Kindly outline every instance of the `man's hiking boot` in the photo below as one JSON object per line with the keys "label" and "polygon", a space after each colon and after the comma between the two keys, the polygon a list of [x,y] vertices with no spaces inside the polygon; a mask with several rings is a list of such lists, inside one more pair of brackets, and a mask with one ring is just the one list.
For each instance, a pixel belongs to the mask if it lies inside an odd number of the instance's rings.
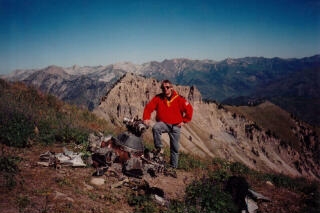
{"label": "man's hiking boot", "polygon": [[164,162],[164,149],[160,148],[157,148],[152,151],[153,155],[152,160],[158,163],[159,163],[163,164]]}
{"label": "man's hiking boot", "polygon": [[166,176],[170,176],[174,178],[177,178],[177,175],[176,168],[170,167],[168,169],[167,167],[164,171],[164,175]]}

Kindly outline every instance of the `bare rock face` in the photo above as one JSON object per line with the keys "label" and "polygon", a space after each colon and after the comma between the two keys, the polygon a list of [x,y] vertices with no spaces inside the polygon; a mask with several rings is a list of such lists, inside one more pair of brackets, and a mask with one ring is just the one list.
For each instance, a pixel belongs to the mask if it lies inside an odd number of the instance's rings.
{"label": "bare rock face", "polygon": [[[103,97],[98,107],[94,111],[99,115],[110,121],[116,125],[121,125],[124,117],[128,117],[130,118],[137,117],[141,118],[142,116],[143,110],[147,102],[151,100],[155,95],[161,93],[161,88],[160,90],[161,83],[155,79],[138,76],[131,73],[128,73],[123,76],[107,94],[107,95]],[[194,87],[179,86],[175,86],[174,89],[181,95],[188,99],[191,104],[198,102],[201,102],[201,95],[199,91]]]}
{"label": "bare rock face", "polygon": [[[194,114],[191,122],[183,126],[180,141],[180,151],[190,153],[201,157],[210,159],[216,157],[226,159],[233,162],[237,161],[243,163],[249,167],[258,170],[266,172],[275,172],[295,176],[302,176],[314,178],[319,178],[320,171],[319,164],[313,161],[313,158],[306,159],[307,154],[300,154],[296,150],[289,146],[282,146],[280,139],[274,137],[251,121],[242,116],[232,113],[219,104],[213,103],[203,102],[201,95],[196,87],[184,86],[174,86],[175,90],[192,104],[194,109]],[[124,118],[142,117],[144,107],[148,101],[157,94],[161,92],[160,84],[157,80],[150,78],[145,78],[127,72],[101,100],[100,104],[94,109],[94,113],[103,118],[111,122],[116,127],[124,127],[122,122]],[[144,135],[144,139],[152,142],[151,128]],[[166,145],[169,146],[169,139],[165,133],[163,139]]]}

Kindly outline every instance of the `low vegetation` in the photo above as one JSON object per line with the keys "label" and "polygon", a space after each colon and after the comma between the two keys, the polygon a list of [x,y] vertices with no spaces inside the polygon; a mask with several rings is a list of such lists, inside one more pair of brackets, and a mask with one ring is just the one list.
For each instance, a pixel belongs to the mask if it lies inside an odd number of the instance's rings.
{"label": "low vegetation", "polygon": [[110,129],[106,121],[99,119],[87,110],[77,108],[77,107],[65,104],[53,96],[43,94],[34,88],[26,86],[20,83],[9,84],[0,79],[0,96],[1,100],[0,107],[0,138],[1,142],[7,145],[22,148],[30,145],[36,142],[46,144],[51,144],[57,142],[81,144],[86,142],[88,137],[89,132],[103,132]]}
{"label": "low vegetation", "polygon": [[19,171],[17,164],[20,160],[20,158],[19,157],[11,156],[0,156],[0,170],[2,174],[3,178],[3,186],[9,189],[11,189],[15,187],[16,185],[16,180],[15,176]]}

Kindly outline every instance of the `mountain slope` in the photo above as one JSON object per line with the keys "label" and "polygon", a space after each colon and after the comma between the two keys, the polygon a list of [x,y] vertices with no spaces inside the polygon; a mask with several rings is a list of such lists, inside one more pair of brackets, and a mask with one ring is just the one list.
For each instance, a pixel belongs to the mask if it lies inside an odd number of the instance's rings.
{"label": "mountain slope", "polygon": [[[320,178],[320,166],[318,157],[319,141],[318,136],[314,135],[309,141],[313,141],[308,145],[304,144],[298,140],[297,144],[292,144],[280,134],[281,138],[270,133],[266,124],[260,124],[255,123],[255,118],[228,110],[224,106],[213,103],[203,102],[201,95],[197,88],[193,88],[193,96],[191,92],[191,87],[185,86],[174,86],[179,93],[188,98],[194,109],[193,121],[183,127],[180,141],[181,151],[209,158],[218,157],[233,161],[241,162],[253,169],[269,172],[274,172],[297,176]],[[145,104],[156,94],[160,92],[160,83],[155,79],[141,77],[128,73],[110,90],[102,100],[100,104],[93,112],[97,115],[111,121],[116,127],[122,127],[122,121],[124,117],[141,117]],[[296,138],[304,136],[298,132],[305,127],[299,126],[293,119],[290,119],[290,125],[284,124],[288,129],[290,135],[296,134]],[[145,140],[152,141],[151,130],[148,130],[145,136]],[[164,140],[168,147],[168,137],[164,136]],[[260,107],[264,108],[273,104],[269,103]],[[272,119],[268,124],[272,126]]]}
{"label": "mountain slope", "polygon": [[92,110],[95,106],[98,101],[100,96],[105,93],[106,88],[107,84],[104,82],[90,78],[89,76],[81,75],[71,75],[62,68],[54,66],[51,66],[45,69],[35,72],[22,80],[29,85],[33,85],[39,88],[43,92],[55,95],[60,99],[69,103],[75,104]]}

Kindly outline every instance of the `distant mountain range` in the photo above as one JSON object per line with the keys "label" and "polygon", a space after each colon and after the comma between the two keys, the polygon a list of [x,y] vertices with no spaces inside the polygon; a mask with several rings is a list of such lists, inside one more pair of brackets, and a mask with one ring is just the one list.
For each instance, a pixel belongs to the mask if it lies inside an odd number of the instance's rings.
{"label": "distant mountain range", "polygon": [[320,73],[320,54],[315,56],[298,59],[265,58],[261,57],[250,57],[234,59],[229,58],[222,61],[178,59],[166,60],[159,62],[154,61],[140,65],[136,65],[129,62],[114,64],[106,66],[84,67],[75,66],[67,68],[52,66],[43,69],[35,70],[18,70],[2,78],[13,81],[24,81],[25,83],[34,85],[45,92],[51,93],[68,102],[87,107],[91,110],[97,106],[101,99],[124,74],[128,72],[154,78],[158,80],[169,79],[174,83],[180,85],[192,85],[197,87],[201,93],[203,98],[207,100],[214,100],[224,104],[237,105],[244,105],[260,103],[261,100],[269,100],[301,119],[311,124],[320,125]]}

